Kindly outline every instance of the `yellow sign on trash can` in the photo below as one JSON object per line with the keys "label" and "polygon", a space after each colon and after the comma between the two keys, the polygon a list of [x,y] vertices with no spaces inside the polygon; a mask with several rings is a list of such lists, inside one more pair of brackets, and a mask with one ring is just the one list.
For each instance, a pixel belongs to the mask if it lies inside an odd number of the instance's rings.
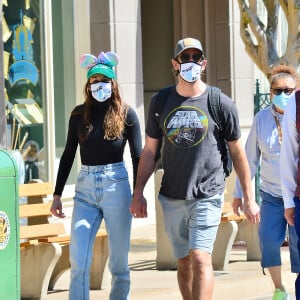
{"label": "yellow sign on trash can", "polygon": [[16,164],[14,160],[8,152],[0,149],[0,263],[1,267],[0,278],[0,291],[1,299],[10,300],[20,300],[20,257],[19,234],[19,212],[18,189],[18,174]]}

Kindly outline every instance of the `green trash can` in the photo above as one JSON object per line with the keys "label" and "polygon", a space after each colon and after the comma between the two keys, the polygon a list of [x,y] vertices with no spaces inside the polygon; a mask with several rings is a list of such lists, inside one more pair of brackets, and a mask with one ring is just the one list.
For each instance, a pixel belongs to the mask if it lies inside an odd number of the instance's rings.
{"label": "green trash can", "polygon": [[20,300],[20,257],[19,234],[19,212],[18,189],[18,173],[15,161],[8,152],[0,149],[0,264],[1,268],[0,277],[0,291],[1,299],[10,300]]}

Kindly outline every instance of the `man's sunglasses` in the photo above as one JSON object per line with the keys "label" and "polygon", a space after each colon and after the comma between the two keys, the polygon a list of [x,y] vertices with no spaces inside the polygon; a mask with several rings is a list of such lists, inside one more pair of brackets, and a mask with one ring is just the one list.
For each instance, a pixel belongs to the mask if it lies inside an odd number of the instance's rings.
{"label": "man's sunglasses", "polygon": [[294,88],[287,88],[283,89],[279,88],[271,88],[271,89],[275,95],[281,95],[282,91],[283,92],[287,95],[289,95],[296,89]]}
{"label": "man's sunglasses", "polygon": [[190,62],[191,57],[193,62],[198,62],[202,59],[203,55],[202,53],[194,53],[190,55],[189,53],[181,53],[179,57],[181,62],[184,63]]}

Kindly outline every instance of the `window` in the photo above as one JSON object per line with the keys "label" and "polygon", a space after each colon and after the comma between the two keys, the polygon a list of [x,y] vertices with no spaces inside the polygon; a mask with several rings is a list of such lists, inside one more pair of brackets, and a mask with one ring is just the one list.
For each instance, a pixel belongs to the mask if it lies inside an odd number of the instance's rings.
{"label": "window", "polygon": [[[44,109],[45,107],[43,65],[42,61],[43,57],[42,29],[40,1],[36,0],[27,1],[21,0],[3,1],[3,31],[4,63],[5,95],[7,126],[7,146],[18,160],[20,181],[25,183],[34,179],[38,179],[47,180],[47,169],[45,129],[44,124],[46,123]],[[23,160],[25,162],[21,168]]]}

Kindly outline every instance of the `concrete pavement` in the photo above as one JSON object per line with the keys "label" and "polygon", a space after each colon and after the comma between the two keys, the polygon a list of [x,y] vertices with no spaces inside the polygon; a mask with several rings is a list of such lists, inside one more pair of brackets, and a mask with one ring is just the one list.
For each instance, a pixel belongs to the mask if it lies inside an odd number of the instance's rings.
{"label": "concrete pavement", "polygon": [[[181,298],[178,288],[175,270],[162,271],[156,270],[156,228],[155,224],[142,224],[132,228],[131,249],[129,255],[129,264],[131,271],[131,300],[180,300]],[[231,253],[229,268],[227,271],[215,271],[215,286],[213,300],[268,300],[272,299],[273,291],[272,283],[269,275],[263,276],[259,261],[251,262],[246,262],[246,250],[242,247],[234,247]],[[282,247],[282,259],[283,263],[282,268],[283,279],[286,287],[291,296],[291,300],[295,300],[294,291],[295,274],[290,273],[289,256],[288,248]],[[47,300],[63,300],[68,299],[69,271],[67,272],[58,280],[54,291],[48,293]],[[103,299],[109,299],[109,289],[90,291],[90,300]]]}

